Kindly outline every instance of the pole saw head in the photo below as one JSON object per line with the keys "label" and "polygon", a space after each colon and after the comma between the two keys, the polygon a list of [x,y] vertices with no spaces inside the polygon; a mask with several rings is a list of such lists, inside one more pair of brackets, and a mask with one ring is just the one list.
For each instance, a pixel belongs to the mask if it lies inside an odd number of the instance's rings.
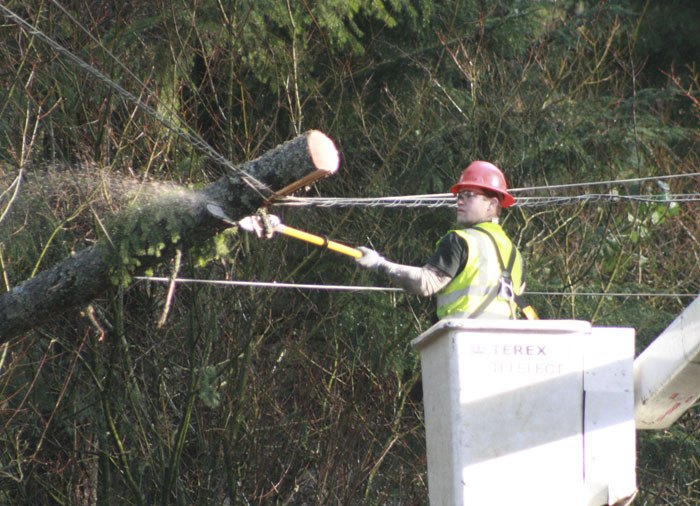
{"label": "pole saw head", "polygon": [[264,237],[268,239],[271,238],[276,230],[281,224],[280,218],[274,215],[267,215],[265,216],[249,216],[239,221],[238,224],[240,228],[246,231],[254,233],[259,238]]}
{"label": "pole saw head", "polygon": [[246,231],[254,233],[259,238],[271,238],[275,233],[279,233],[346,255],[356,258],[362,257],[363,253],[359,250],[331,240],[325,237],[312,234],[303,231],[286,225],[281,222],[280,218],[274,215],[261,215],[249,216],[238,221],[235,221],[227,216],[221,207],[213,203],[208,203],[206,207],[209,213],[214,217],[223,221],[232,226],[236,226]]}
{"label": "pole saw head", "polygon": [[254,233],[259,238],[265,237],[269,239],[273,236],[275,229],[281,225],[281,219],[275,215],[257,216],[249,216],[238,221],[236,221],[226,215],[222,208],[218,205],[214,203],[208,203],[206,207],[207,211],[214,217],[232,226],[237,226],[246,231]]}

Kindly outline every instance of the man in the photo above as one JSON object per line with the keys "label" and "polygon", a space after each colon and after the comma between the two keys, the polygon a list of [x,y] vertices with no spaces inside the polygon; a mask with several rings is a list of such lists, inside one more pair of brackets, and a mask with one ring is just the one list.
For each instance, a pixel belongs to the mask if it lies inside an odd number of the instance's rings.
{"label": "man", "polygon": [[[498,223],[501,210],[514,204],[515,200],[508,192],[506,180],[499,168],[487,161],[474,161],[463,171],[459,180],[450,190],[457,198],[457,222],[462,228],[450,231],[439,241],[436,250],[423,267],[417,267],[390,262],[371,249],[360,247],[364,255],[355,261],[363,267],[383,272],[396,284],[408,292],[428,296],[437,294],[437,314],[439,318],[462,318],[515,319],[518,303],[524,287],[524,264],[520,254]],[[537,318],[534,313],[524,312],[528,318]]]}

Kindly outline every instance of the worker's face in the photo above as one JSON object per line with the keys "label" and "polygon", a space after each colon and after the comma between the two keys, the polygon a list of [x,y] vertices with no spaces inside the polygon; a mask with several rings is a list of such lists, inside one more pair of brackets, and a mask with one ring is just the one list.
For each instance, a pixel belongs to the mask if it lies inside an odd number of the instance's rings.
{"label": "worker's face", "polygon": [[470,189],[461,191],[457,195],[457,224],[464,226],[472,226],[479,223],[490,220],[498,216],[498,210],[500,203],[498,199],[494,197],[488,197],[477,189]]}

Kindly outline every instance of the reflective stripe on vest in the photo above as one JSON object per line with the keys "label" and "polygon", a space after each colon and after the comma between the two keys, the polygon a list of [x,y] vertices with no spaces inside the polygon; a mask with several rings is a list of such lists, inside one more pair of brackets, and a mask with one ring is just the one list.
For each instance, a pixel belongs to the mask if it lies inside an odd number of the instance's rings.
{"label": "reflective stripe on vest", "polygon": [[[484,308],[483,312],[475,316],[473,314],[487,299],[492,292],[499,289],[502,271],[494,246],[487,234],[472,229],[452,230],[467,243],[468,257],[465,267],[437,296],[437,313],[439,318],[465,318],[514,319],[516,314],[516,305],[514,301],[498,296]],[[501,227],[497,223],[485,222],[474,226],[488,231],[496,241],[502,258],[506,264],[514,246]],[[523,264],[521,255],[516,249],[516,258],[511,273],[514,292],[518,294],[522,293]]]}

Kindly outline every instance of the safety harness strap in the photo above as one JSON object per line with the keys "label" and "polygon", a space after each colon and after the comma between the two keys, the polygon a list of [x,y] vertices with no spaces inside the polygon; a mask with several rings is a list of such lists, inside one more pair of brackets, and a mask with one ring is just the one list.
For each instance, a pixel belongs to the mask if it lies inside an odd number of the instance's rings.
{"label": "safety harness strap", "polygon": [[[510,285],[510,296],[527,319],[532,320],[540,319],[535,310],[524,299],[521,295],[516,294],[512,286],[512,271],[516,258],[516,249],[514,245],[512,246],[507,267],[504,263],[500,250],[496,241],[492,234],[488,231],[475,225],[472,229],[477,230],[485,234],[491,241],[494,247],[501,270],[503,279]],[[471,315],[472,318],[476,317],[484,311],[488,306],[498,295],[501,289],[500,284],[494,286],[482,303],[477,308]]]}

